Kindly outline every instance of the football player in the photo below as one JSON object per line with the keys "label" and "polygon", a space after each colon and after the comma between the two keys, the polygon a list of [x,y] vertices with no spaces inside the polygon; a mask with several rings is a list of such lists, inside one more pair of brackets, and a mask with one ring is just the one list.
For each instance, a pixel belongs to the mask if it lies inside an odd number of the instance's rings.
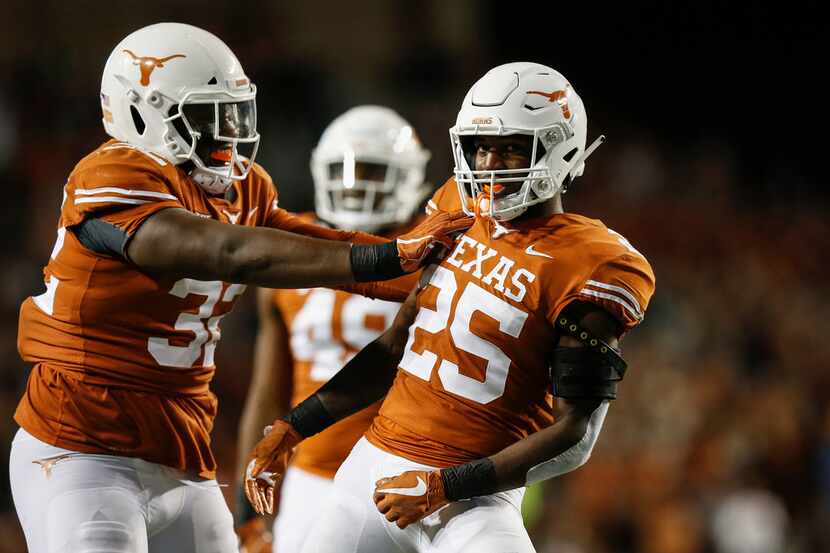
{"label": "football player", "polygon": [[271,287],[346,285],[380,297],[403,299],[409,289],[400,283],[386,286],[354,283],[394,278],[414,270],[437,245],[452,244],[447,235],[465,226],[469,216],[435,216],[395,241],[355,232],[338,231],[310,224],[280,209],[270,177],[254,160],[260,138],[256,125],[255,90],[232,51],[214,35],[191,26],[166,22],[137,30],[117,45],[105,63],[100,94],[104,128],[112,138],[76,164],[65,185],[56,242],[45,270],[46,292],[24,302],[19,316],[19,351],[34,367],[14,418],[21,426],[12,446],[10,470],[15,504],[31,553],[99,550],[113,552],[230,552],[238,550],[231,515],[215,480],[216,467],[209,438],[218,402],[210,390],[220,321],[249,284]]}
{"label": "football player", "polygon": [[654,287],[654,275],[647,261],[629,242],[599,221],[563,211],[561,196],[601,139],[586,148],[587,119],[583,103],[569,82],[553,68],[533,63],[512,63],[493,68],[471,87],[450,132],[456,176],[437,192],[429,206],[433,213],[458,207],[476,215],[476,221],[442,262],[431,266],[399,312],[392,327],[356,355],[335,377],[273,425],[251,454],[245,490],[257,510],[272,510],[271,486],[285,471],[286,459],[296,445],[358,409],[386,396],[377,417],[336,473],[334,490],[304,545],[304,552],[354,551],[529,552],[534,550],[521,521],[520,506],[524,486],[574,470],[588,460],[626,367],[619,350],[619,338],[641,321]]}
{"label": "football player", "polygon": [[[300,290],[261,290],[259,297],[260,328],[257,337],[254,373],[240,428],[241,469],[247,462],[247,454],[262,436],[262,428],[316,391],[341,368],[345,362],[390,326],[401,304],[323,288]],[[340,229],[377,233],[391,237],[401,233],[432,192],[424,180],[429,153],[422,147],[411,126],[390,108],[360,105],[337,117],[324,131],[310,161],[314,180],[316,216],[323,222]],[[377,402],[301,444],[281,488],[278,512],[273,531],[275,550],[281,553],[299,553],[306,535],[332,485],[333,476],[357,440],[363,435],[380,407]],[[243,523],[239,532],[258,540],[266,527],[241,494],[236,512]]]}

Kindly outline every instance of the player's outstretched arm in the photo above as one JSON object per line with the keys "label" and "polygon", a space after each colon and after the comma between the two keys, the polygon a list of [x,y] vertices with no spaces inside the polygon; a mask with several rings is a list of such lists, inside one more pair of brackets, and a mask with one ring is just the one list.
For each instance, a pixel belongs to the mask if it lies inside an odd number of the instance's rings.
{"label": "player's outstretched arm", "polygon": [[[450,502],[512,489],[566,473],[579,467],[587,461],[601,429],[608,407],[608,399],[586,397],[566,399],[557,398],[556,422],[551,426],[522,439],[493,455],[479,460],[434,471],[408,471],[394,477],[381,479],[376,484],[374,499],[379,511],[401,528],[418,521]],[[580,320],[581,327],[612,347],[617,347],[617,326],[611,316],[596,307]],[[383,490],[415,488],[424,483],[424,494],[416,496],[388,493]],[[574,338],[561,336],[559,348],[582,349],[584,344]]]}
{"label": "player's outstretched arm", "polygon": [[246,495],[256,511],[260,513],[273,513],[274,487],[282,477],[293,449],[304,439],[324,430],[339,420],[352,414],[382,398],[392,384],[408,335],[408,330],[417,315],[416,290],[414,290],[399,311],[391,327],[378,338],[360,351],[331,379],[316,392],[293,409],[283,419],[274,421],[264,438],[258,443],[249,457],[244,477]]}
{"label": "player's outstretched arm", "polygon": [[171,208],[159,211],[142,224],[127,246],[127,256],[138,266],[149,273],[256,285],[273,288],[299,288],[319,286],[329,286],[394,278],[417,269],[435,247],[450,247],[454,234],[469,227],[471,220],[460,212],[429,218],[405,236],[383,244],[361,245],[318,239],[270,228],[253,228],[226,224],[196,216],[182,209]]}
{"label": "player's outstretched arm", "polygon": [[[275,228],[313,237],[329,240],[346,241],[356,244],[366,245],[387,243],[390,239],[358,231],[348,231],[329,228],[309,222],[303,218],[282,209],[278,209],[270,221],[270,225]],[[388,301],[402,302],[406,300],[410,292],[417,284],[419,277],[418,273],[410,273],[401,277],[385,281],[360,282],[337,286],[336,288],[368,297]]]}
{"label": "player's outstretched arm", "polygon": [[[238,466],[238,474],[243,474],[248,460],[248,454],[263,436],[263,429],[272,421],[285,415],[290,410],[290,400],[293,388],[293,365],[290,348],[288,331],[281,312],[273,300],[273,289],[259,288],[257,296],[258,328],[255,344],[252,377],[244,405],[238,430],[239,439],[237,444]],[[237,495],[236,512],[236,524],[242,534],[242,528],[255,524],[253,520],[259,518],[244,496],[244,482],[240,482]]]}
{"label": "player's outstretched arm", "polygon": [[194,215],[182,209],[165,209],[152,216],[138,229],[128,245],[126,252],[131,261],[144,270],[151,273],[208,280],[215,280],[272,287],[293,288],[351,282],[354,278],[350,262],[350,243],[329,242],[273,229],[260,227],[253,228],[226,224]]}

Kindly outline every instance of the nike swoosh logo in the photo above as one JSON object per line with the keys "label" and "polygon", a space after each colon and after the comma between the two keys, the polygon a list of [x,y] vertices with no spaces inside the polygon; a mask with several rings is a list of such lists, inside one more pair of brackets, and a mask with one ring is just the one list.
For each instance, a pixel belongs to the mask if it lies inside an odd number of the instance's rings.
{"label": "nike swoosh logo", "polygon": [[553,259],[553,256],[540,252],[537,251],[533,249],[533,245],[531,245],[526,248],[525,252],[529,255],[533,256],[546,257],[552,259]]}
{"label": "nike swoosh logo", "polygon": [[380,492],[415,497],[424,495],[427,490],[426,484],[421,477],[416,477],[418,483],[415,487],[405,488],[389,488],[378,490]]}

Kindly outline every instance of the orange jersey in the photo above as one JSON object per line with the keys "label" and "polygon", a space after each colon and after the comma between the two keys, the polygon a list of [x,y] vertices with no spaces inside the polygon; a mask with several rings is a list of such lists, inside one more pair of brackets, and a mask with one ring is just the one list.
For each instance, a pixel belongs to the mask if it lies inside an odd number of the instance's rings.
{"label": "orange jersey", "polygon": [[433,196],[427,203],[425,207],[426,214],[429,215],[437,210],[447,212],[457,211],[462,209],[462,207],[457,184],[454,178],[450,178],[436,191]]}
{"label": "orange jersey", "polygon": [[[640,322],[654,289],[654,275],[647,261],[625,239],[596,220],[564,212],[543,218],[495,226],[492,220],[479,217],[442,262],[426,270],[417,297],[418,313],[411,327],[395,381],[366,437],[374,444],[390,452],[431,466],[449,466],[491,455],[553,422],[548,366],[558,339],[553,322],[564,306],[575,300],[594,302],[616,318],[626,332]],[[453,192],[458,199],[452,179],[433,197],[434,209],[443,209]]]}
{"label": "orange jersey", "polygon": [[132,235],[148,217],[164,208],[182,208],[205,218],[246,226],[273,225],[280,215],[271,178],[257,165],[244,181],[234,182],[235,201],[208,196],[181,169],[152,154],[113,140],[104,144],[77,164],[65,187],[56,243],[45,271],[46,293],[25,300],[20,310],[18,348],[24,360],[35,364],[14,419],[30,433],[46,443],[77,451],[138,457],[212,478],[216,471],[209,438],[218,402],[208,387],[214,373],[214,352],[220,336],[219,322],[244,291],[245,286],[215,281],[151,277],[126,260],[88,251],[74,235],[73,226],[88,218],[99,218]]}

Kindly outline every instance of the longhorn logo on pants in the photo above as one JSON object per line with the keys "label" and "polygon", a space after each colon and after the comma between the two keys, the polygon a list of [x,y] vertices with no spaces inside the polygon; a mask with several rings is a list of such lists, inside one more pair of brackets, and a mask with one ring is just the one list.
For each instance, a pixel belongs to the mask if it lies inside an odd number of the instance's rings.
{"label": "longhorn logo on pants", "polygon": [[150,83],[150,74],[157,68],[163,68],[165,63],[176,58],[185,58],[185,54],[176,54],[162,58],[157,58],[146,56],[141,57],[136,55],[131,51],[127,49],[122,50],[131,57],[134,65],[139,65],[141,75],[140,84],[147,87]]}

